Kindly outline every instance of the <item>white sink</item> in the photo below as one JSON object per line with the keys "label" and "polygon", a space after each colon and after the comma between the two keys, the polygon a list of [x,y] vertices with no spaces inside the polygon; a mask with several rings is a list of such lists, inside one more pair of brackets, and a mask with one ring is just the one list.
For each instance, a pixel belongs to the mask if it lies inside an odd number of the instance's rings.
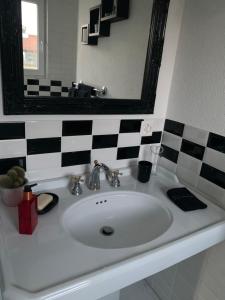
{"label": "white sink", "polygon": [[76,203],[66,210],[63,216],[63,223],[64,227],[74,239],[88,246],[98,248],[111,249],[132,247],[144,244],[149,242],[163,234],[170,226],[172,222],[172,216],[170,212],[159,204],[156,198],[143,193],[124,191],[116,192],[107,192],[87,197]]}

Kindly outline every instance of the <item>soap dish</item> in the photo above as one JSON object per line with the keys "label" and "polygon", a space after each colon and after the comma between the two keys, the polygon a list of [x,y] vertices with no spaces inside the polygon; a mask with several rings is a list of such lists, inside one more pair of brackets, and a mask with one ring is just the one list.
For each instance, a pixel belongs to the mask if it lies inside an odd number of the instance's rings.
{"label": "soap dish", "polygon": [[52,198],[48,204],[44,205],[42,209],[39,209],[38,207],[37,213],[38,211],[38,215],[42,215],[48,213],[50,211],[58,204],[59,198],[56,194],[50,193],[42,193],[37,195],[37,200],[38,198],[38,197],[42,195],[51,196]]}

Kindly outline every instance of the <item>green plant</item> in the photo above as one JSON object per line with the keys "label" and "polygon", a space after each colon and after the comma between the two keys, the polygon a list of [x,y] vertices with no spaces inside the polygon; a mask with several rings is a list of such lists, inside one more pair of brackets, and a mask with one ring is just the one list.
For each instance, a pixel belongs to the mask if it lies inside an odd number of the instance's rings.
{"label": "green plant", "polygon": [[25,175],[25,171],[22,167],[18,166],[14,166],[8,171],[6,175],[4,175],[0,176],[0,186],[4,188],[17,188],[25,184],[26,180]]}

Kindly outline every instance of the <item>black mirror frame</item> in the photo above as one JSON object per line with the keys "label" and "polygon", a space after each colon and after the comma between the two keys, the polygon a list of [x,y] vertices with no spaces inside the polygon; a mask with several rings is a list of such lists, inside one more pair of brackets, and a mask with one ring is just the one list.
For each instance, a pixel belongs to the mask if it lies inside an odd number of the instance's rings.
{"label": "black mirror frame", "polygon": [[150,114],[154,113],[154,109],[159,72],[161,64],[166,25],[170,0],[154,0],[152,12],[149,38],[144,75],[141,100],[92,98],[90,99],[85,98],[49,97],[24,97],[24,82],[23,65],[22,42],[21,9],[21,0],[0,0],[0,41],[3,99],[3,110],[5,115],[21,115],[34,114],[47,115],[56,114],[60,115],[65,114],[85,114],[89,115],[94,114]]}

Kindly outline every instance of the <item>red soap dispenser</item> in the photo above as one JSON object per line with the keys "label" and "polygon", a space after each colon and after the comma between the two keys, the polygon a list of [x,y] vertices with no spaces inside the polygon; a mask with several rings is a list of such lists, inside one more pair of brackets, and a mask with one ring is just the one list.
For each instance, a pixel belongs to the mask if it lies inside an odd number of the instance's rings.
{"label": "red soap dispenser", "polygon": [[18,206],[19,222],[19,232],[20,234],[24,234],[31,235],[33,232],[38,222],[37,205],[37,196],[32,193],[32,187],[36,186],[38,184],[34,184],[30,185],[26,185],[24,188],[23,199]]}

